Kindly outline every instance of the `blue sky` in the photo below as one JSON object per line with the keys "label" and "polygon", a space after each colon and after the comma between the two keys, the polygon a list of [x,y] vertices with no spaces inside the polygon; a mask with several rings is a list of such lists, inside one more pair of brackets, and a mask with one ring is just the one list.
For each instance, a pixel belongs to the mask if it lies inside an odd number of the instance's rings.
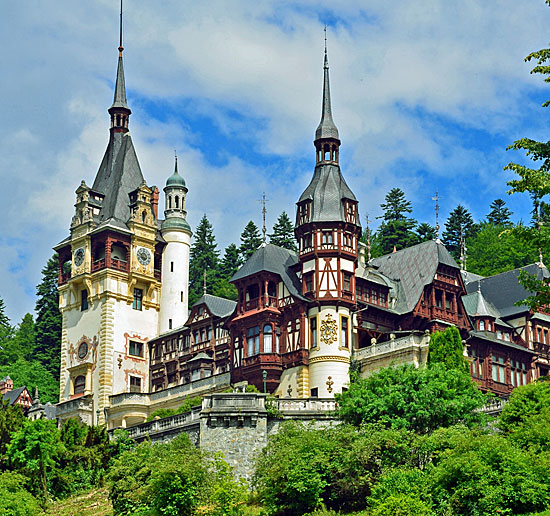
{"label": "blue sky", "polygon": [[[386,193],[393,187],[403,188],[418,220],[434,223],[434,191],[439,188],[443,221],[458,203],[465,205],[478,221],[486,215],[492,200],[503,197],[518,219],[529,220],[529,200],[524,196],[506,196],[506,181],[512,177],[501,169],[511,160],[521,160],[519,153],[506,152],[506,146],[520,137],[548,140],[548,112],[539,106],[550,94],[541,78],[528,74],[532,66],[522,60],[529,52],[549,45],[550,10],[542,0],[391,1],[238,1],[171,1],[125,0],[125,66],[132,135],[147,182],[162,187],[173,168],[173,151],[177,148],[180,171],[188,182],[188,219],[193,228],[205,212],[212,222],[221,249],[238,238],[249,219],[261,226],[261,195],[267,192],[269,230],[282,209],[293,216],[295,203],[312,176],[314,160],[312,139],[320,117],[324,23],[329,24],[328,41],[334,118],[342,138],[341,160],[344,176],[358,198],[363,224],[366,211],[374,220]],[[91,185],[106,147],[118,42],[118,0],[90,0],[86,2],[37,0],[4,4],[0,32],[2,75],[0,85],[0,176],[3,186],[0,276],[0,294],[14,323],[35,306],[34,289],[54,245],[67,236],[74,203],[74,191],[82,179]]]}

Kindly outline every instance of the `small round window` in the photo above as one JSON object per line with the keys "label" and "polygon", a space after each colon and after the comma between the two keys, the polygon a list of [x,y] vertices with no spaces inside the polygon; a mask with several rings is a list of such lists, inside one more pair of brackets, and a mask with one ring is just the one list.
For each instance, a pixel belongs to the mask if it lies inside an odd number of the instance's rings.
{"label": "small round window", "polygon": [[78,350],[78,356],[80,359],[84,359],[86,356],[88,352],[88,346],[87,342],[83,342],[79,345]]}

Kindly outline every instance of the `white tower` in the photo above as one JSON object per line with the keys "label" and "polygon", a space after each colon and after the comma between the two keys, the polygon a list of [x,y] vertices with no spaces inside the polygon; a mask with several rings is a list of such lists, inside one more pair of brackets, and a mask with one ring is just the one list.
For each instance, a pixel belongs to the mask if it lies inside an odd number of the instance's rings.
{"label": "white tower", "polygon": [[161,233],[166,243],[162,256],[162,281],[160,305],[159,331],[162,333],[184,325],[188,315],[189,258],[192,231],[186,220],[186,214],[185,205],[187,190],[183,177],[178,174],[176,157],[174,174],[168,178],[164,189],[165,195],[165,208],[164,212],[165,218],[161,227]]}

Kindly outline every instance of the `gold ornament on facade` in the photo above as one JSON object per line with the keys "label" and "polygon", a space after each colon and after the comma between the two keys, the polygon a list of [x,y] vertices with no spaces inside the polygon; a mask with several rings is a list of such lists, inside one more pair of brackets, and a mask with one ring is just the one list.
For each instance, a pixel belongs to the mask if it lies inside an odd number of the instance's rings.
{"label": "gold ornament on facade", "polygon": [[332,318],[331,314],[327,314],[326,318],[321,322],[320,329],[320,341],[326,345],[329,345],[336,342],[338,330],[337,326],[337,322]]}
{"label": "gold ornament on facade", "polygon": [[326,381],[327,389],[328,393],[332,393],[333,389],[334,381],[332,380],[332,376],[328,376],[328,380]]}

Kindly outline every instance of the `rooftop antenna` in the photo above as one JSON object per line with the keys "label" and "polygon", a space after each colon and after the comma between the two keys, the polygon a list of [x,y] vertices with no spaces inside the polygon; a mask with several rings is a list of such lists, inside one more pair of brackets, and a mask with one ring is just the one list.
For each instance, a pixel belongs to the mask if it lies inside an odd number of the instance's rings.
{"label": "rooftop antenna", "polygon": [[206,269],[204,269],[203,272],[203,294],[206,295],[207,293],[206,275]]}
{"label": "rooftop antenna", "polygon": [[267,242],[266,237],[266,231],[267,233],[266,224],[266,212],[267,214],[266,203],[270,200],[266,199],[265,191],[264,193],[263,191],[262,197],[263,198],[257,201],[261,203],[262,203],[262,208],[263,222],[262,231],[263,235],[262,240],[262,245],[265,246]]}
{"label": "rooftop antenna", "polygon": [[371,221],[367,212],[366,217],[366,230],[367,250],[367,263],[370,262],[371,258],[371,240],[370,223]]}
{"label": "rooftop antenna", "polygon": [[432,200],[435,201],[436,221],[435,229],[436,231],[436,240],[435,238],[436,243],[441,243],[440,236],[439,214],[439,207],[440,209],[439,201],[441,198],[438,193],[438,191],[436,188],[436,193],[434,197],[432,197]]}
{"label": "rooftop antenna", "polygon": [[122,53],[124,49],[123,46],[123,13],[122,4],[123,0],[120,0],[120,28],[119,45],[119,49],[118,47],[119,52],[119,56],[122,56]]}
{"label": "rooftop antenna", "polygon": [[460,230],[460,267],[462,271],[466,271],[467,270],[466,265],[467,254],[467,249],[465,244],[465,240],[464,236],[463,227],[461,227]]}

